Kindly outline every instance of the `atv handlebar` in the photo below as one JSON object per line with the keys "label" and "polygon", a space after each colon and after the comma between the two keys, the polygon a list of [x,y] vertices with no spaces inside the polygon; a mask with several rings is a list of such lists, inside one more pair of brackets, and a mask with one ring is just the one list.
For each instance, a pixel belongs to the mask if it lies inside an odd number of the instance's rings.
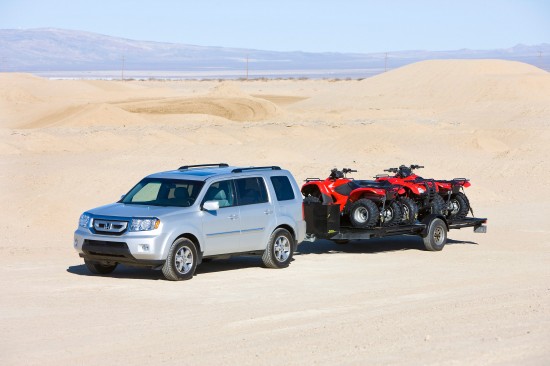
{"label": "atv handlebar", "polygon": [[357,172],[357,170],[355,170],[348,168],[343,168],[342,172],[345,174],[355,172]]}
{"label": "atv handlebar", "polygon": [[399,169],[397,168],[390,168],[388,169],[384,169],[385,172],[396,173],[397,173]]}
{"label": "atv handlebar", "polygon": [[413,169],[417,169],[424,168],[424,166],[418,165],[411,165],[410,168]]}

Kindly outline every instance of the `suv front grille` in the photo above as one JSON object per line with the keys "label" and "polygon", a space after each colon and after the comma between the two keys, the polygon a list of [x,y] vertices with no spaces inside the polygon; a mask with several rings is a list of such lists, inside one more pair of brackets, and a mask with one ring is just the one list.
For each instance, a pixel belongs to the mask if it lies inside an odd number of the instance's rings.
{"label": "suv front grille", "polygon": [[121,235],[126,231],[128,226],[128,222],[124,221],[111,220],[93,219],[93,225],[94,231],[99,234],[112,235]]}

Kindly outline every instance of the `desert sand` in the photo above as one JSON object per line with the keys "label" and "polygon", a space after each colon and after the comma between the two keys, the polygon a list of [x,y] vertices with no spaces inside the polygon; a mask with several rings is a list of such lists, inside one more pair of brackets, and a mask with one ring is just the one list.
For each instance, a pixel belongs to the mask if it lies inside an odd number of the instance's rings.
{"label": "desert sand", "polygon": [[[550,364],[550,74],[527,64],[495,60],[424,61],[363,80],[139,81],[49,80],[26,74],[0,74],[0,232],[0,364],[5,365],[235,364],[242,365],[270,364],[545,365]],[[259,258],[239,257],[202,264],[191,282],[168,282],[158,271],[121,267],[108,277],[90,276],[71,244],[79,215],[87,209],[115,201],[145,175],[186,164],[223,161],[236,165],[279,165],[290,170],[300,182],[307,177],[325,177],[333,166],[357,168],[357,177],[368,178],[389,167],[412,163],[425,165],[422,176],[439,178],[468,177],[473,183],[467,192],[476,215],[489,218],[487,235],[475,234],[469,229],[450,232],[450,241],[442,252],[423,252],[420,238],[400,237],[338,245],[328,241],[301,244],[290,267],[281,271],[262,268]]]}

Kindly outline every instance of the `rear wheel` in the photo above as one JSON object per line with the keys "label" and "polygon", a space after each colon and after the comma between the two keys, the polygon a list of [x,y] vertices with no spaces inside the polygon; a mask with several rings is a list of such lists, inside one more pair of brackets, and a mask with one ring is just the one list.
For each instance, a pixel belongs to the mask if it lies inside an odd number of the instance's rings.
{"label": "rear wheel", "polygon": [[112,263],[93,261],[85,259],[84,258],[84,262],[89,271],[94,274],[109,274],[113,272],[117,266],[117,263]]}
{"label": "rear wheel", "polygon": [[351,222],[354,227],[365,228],[370,228],[375,226],[379,218],[379,211],[375,203],[368,199],[359,199],[350,206],[349,216]]}
{"label": "rear wheel", "polygon": [[445,245],[447,240],[447,227],[444,221],[439,218],[435,218],[430,222],[428,226],[427,231],[423,237],[424,246],[426,250],[431,251],[441,251]]}
{"label": "rear wheel", "polygon": [[447,217],[450,219],[461,219],[467,216],[470,208],[469,201],[466,195],[461,192],[452,195],[447,206]]}
{"label": "rear wheel", "polygon": [[196,269],[198,256],[196,246],[190,239],[184,238],[180,238],[173,243],[170,249],[165,263],[162,269],[163,274],[166,279],[174,281],[187,280],[192,278]]}
{"label": "rear wheel", "polygon": [[262,260],[265,266],[271,268],[284,268],[289,265],[293,255],[294,239],[292,235],[288,230],[281,228],[274,231],[269,239],[267,247],[262,256]]}
{"label": "rear wheel", "polygon": [[402,219],[402,213],[401,206],[395,201],[393,201],[386,205],[386,207],[381,212],[381,216],[382,226],[388,227],[397,225],[401,223]]}

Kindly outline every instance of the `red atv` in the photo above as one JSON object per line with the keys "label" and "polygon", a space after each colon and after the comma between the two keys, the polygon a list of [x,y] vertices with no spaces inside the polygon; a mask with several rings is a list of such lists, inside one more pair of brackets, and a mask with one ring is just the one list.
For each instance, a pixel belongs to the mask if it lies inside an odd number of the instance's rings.
{"label": "red atv", "polygon": [[464,189],[472,185],[467,178],[455,178],[452,180],[435,180],[438,187],[439,195],[443,198],[446,203],[446,216],[450,219],[461,219],[467,216],[468,212],[472,210],[468,199],[464,192]]}
{"label": "red atv", "polygon": [[353,227],[366,228],[372,228],[379,223],[383,226],[392,226],[400,224],[402,220],[402,213],[401,206],[396,200],[397,196],[404,193],[401,187],[388,182],[362,181],[347,178],[346,174],[357,171],[345,168],[341,172],[335,168],[325,180],[317,178],[308,178],[301,190],[306,202],[320,202],[324,204],[336,204],[340,206],[341,215],[348,217]]}
{"label": "red atv", "polygon": [[418,165],[414,165],[408,166],[402,165],[398,168],[391,168],[384,171],[395,173],[393,177],[386,175],[377,176],[378,181],[388,180],[393,183],[403,185],[406,191],[406,196],[412,199],[417,203],[420,210],[420,215],[432,213],[444,214],[448,219],[460,219],[466,217],[471,208],[467,197],[463,192],[464,188],[470,186],[469,180],[465,178],[456,178],[452,180],[442,180],[424,179],[411,171],[425,167]]}
{"label": "red atv", "polygon": [[445,202],[439,193],[439,186],[435,180],[431,179],[425,179],[413,173],[413,170],[423,168],[423,166],[415,165],[408,166],[402,165],[398,168],[393,168],[385,169],[386,172],[395,173],[394,177],[386,174],[376,176],[376,181],[381,182],[389,182],[393,184],[397,184],[403,186],[404,191],[400,198],[401,203],[410,212],[410,216],[417,216],[422,217],[432,213],[439,214],[444,214],[446,210],[446,206]]}

